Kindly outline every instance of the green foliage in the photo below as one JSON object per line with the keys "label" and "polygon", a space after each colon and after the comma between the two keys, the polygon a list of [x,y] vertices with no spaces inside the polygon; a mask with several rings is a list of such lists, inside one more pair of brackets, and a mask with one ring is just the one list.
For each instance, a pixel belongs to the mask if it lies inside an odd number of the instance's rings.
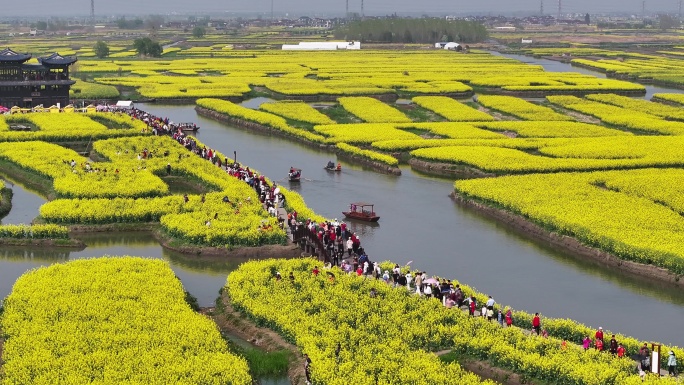
{"label": "green foliage", "polygon": [[94,51],[96,56],[101,59],[106,57],[109,56],[110,50],[109,46],[103,41],[100,40],[94,45],[93,50]]}
{"label": "green foliage", "polygon": [[118,28],[123,29],[138,29],[142,28],[143,24],[143,19],[126,20],[125,17],[117,20],[117,24]]}
{"label": "green foliage", "polygon": [[196,26],[195,28],[194,26],[192,33],[193,37],[197,38],[201,38],[205,36],[206,32],[205,28],[204,28],[200,26]]}
{"label": "green foliage", "polygon": [[156,57],[160,57],[163,50],[159,42],[154,41],[148,37],[140,38],[134,40],[134,47],[138,54],[147,56]]}
{"label": "green foliage", "polygon": [[444,40],[471,43],[485,40],[488,36],[486,29],[482,24],[472,21],[449,21],[441,19],[424,18],[420,19],[373,19],[356,21],[335,30],[335,37],[350,40],[359,40],[363,42],[387,42],[410,43],[433,43],[440,40]]}

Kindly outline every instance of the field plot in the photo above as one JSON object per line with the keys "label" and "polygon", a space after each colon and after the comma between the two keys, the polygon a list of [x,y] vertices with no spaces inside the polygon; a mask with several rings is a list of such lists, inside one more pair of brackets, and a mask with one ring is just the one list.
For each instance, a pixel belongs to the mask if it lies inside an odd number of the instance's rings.
{"label": "field plot", "polygon": [[551,230],[575,237],[587,244],[612,253],[624,259],[663,267],[677,274],[684,274],[684,227],[682,195],[682,184],[674,182],[684,177],[682,169],[645,169],[641,170],[580,173],[539,174],[461,181],[455,183],[456,191],[473,198],[494,204],[520,214]]}
{"label": "field plot", "polygon": [[572,120],[572,118],[558,113],[547,107],[537,105],[519,98],[507,96],[483,95],[478,98],[478,102],[484,106],[524,120],[537,121],[559,121]]}
{"label": "field plot", "polygon": [[[465,313],[446,308],[438,301],[423,299],[401,288],[395,289],[381,281],[344,274],[336,268],[332,270],[336,279],[310,274],[318,260],[272,260],[246,263],[229,275],[226,289],[234,302],[255,318],[293,339],[312,360],[312,380],[324,384],[369,384],[382,383],[411,384],[416,383],[463,384],[480,383],[479,379],[465,372],[455,363],[445,364],[428,352],[452,348],[461,354],[490,360],[493,364],[533,378],[566,384],[641,384],[641,378],[634,374],[632,362],[593,350],[585,351],[568,343],[568,349],[560,349],[561,339],[530,336],[518,328],[503,328],[480,317],[470,317]],[[295,276],[294,283],[272,280],[273,271]],[[568,331],[580,331],[581,327],[568,321],[553,323]],[[372,289],[378,294],[374,297],[367,295]],[[639,346],[630,340],[630,350]],[[334,351],[340,343],[339,359]]]}
{"label": "field plot", "polygon": [[6,338],[3,356],[4,384],[83,384],[90,383],[111,384],[134,383],[157,384],[185,383],[192,384],[252,384],[247,363],[229,352],[214,323],[209,319],[194,312],[186,302],[182,285],[168,265],[162,261],[128,257],[81,260],[45,267],[26,273],[15,282],[13,290],[4,303],[5,309],[0,319]]}
{"label": "field plot", "polygon": [[336,122],[309,105],[303,102],[293,101],[282,101],[284,102],[266,103],[261,104],[259,108],[262,110],[294,120],[300,121],[313,124],[335,124]]}
{"label": "field plot", "polygon": [[684,106],[684,94],[675,94],[661,93],[657,93],[659,94],[654,94],[652,100],[655,101],[663,101],[667,102],[672,103],[679,106]]}
{"label": "field plot", "polygon": [[[79,140],[100,139],[127,136],[137,136],[144,135],[149,129],[144,122],[132,119],[127,115],[115,113],[93,113],[88,114],[72,113],[55,114],[51,113],[39,113],[7,115],[0,115],[0,142],[9,141],[33,141],[37,140],[50,141]],[[10,126],[17,126],[30,127],[31,131],[12,131]]]}
{"label": "field plot", "polygon": [[[684,165],[684,137],[611,136],[607,137],[566,139],[567,138],[544,139],[540,141],[533,140],[528,146],[501,148],[499,141],[478,141],[457,146],[455,141],[448,147],[423,148],[412,151],[411,155],[421,160],[442,162],[466,165],[484,171],[499,174],[544,172],[549,173],[564,171],[584,171],[608,169],[623,169],[653,167],[680,167]],[[516,139],[524,142],[528,139]]]}
{"label": "field plot", "polygon": [[346,110],[360,118],[362,120],[369,123],[403,123],[410,122],[412,120],[399,111],[391,107],[376,99],[365,97],[344,97],[337,100]]}
{"label": "field plot", "polygon": [[661,117],[637,110],[617,106],[571,96],[548,96],[547,100],[552,103],[562,107],[601,119],[601,121],[612,126],[621,127],[643,133],[670,135],[680,135],[684,134],[684,122],[672,121],[665,120]]}
{"label": "field plot", "polygon": [[[152,98],[164,98],[234,97],[246,95],[252,90],[271,93],[274,97],[283,98],[311,97],[333,98],[341,96],[380,95],[397,95],[407,97],[426,95],[470,96],[475,86],[493,91],[578,93],[599,92],[644,92],[643,86],[612,79],[601,79],[591,76],[572,73],[547,73],[539,66],[531,66],[514,60],[477,51],[464,55],[438,51],[405,51],[323,52],[217,50],[211,48],[210,53],[220,52],[222,57],[186,58],[170,60],[133,61],[120,59],[106,62],[83,60],[79,61],[79,71],[86,76],[95,76],[95,80],[101,84],[135,87],[142,96]],[[120,73],[125,76],[106,76]]]}
{"label": "field plot", "polygon": [[641,81],[680,88],[684,85],[684,77],[681,70],[682,62],[680,59],[662,57],[662,56],[644,55],[639,57],[619,59],[601,59],[597,60],[579,59],[574,59],[571,64],[585,67],[606,73],[610,77],[615,77],[626,78],[637,81]]}
{"label": "field plot", "polygon": [[[33,140],[41,138],[41,131],[21,132],[27,135],[22,142],[0,142],[0,161],[17,172],[23,172],[39,178],[52,188],[45,192],[57,198],[40,207],[41,219],[49,224],[70,225],[100,225],[120,223],[137,224],[157,224],[169,236],[193,245],[238,247],[282,244],[286,239],[285,232],[278,226],[277,219],[267,214],[253,188],[226,173],[223,169],[195,155],[170,137],[152,136],[136,133],[137,137],[125,137],[126,130],[109,129],[90,119],[88,114],[43,114],[18,115],[40,125],[55,124],[54,130],[59,131],[60,118],[68,118],[75,125],[80,125],[84,131],[99,125],[108,132],[119,132],[120,138],[93,141],[93,151],[100,161],[94,161],[57,144]],[[186,201],[182,195],[172,195],[164,177],[182,177],[201,186],[205,194],[189,194]],[[301,213],[310,212],[296,194],[281,188],[292,208]],[[128,123],[129,116],[122,117],[114,114],[98,113],[97,120],[117,124]],[[6,231],[26,233],[26,229],[11,229]],[[41,120],[56,117],[57,121]],[[217,157],[223,160],[225,156],[217,153]],[[200,148],[205,145],[196,141]],[[223,201],[228,196],[230,203]],[[144,150],[148,155],[141,157]],[[36,228],[39,233],[44,229]]]}
{"label": "field plot", "polygon": [[457,101],[451,98],[443,96],[420,96],[412,98],[412,101],[418,105],[434,112],[442,116],[450,121],[458,122],[463,121],[491,121],[495,119],[492,116]]}

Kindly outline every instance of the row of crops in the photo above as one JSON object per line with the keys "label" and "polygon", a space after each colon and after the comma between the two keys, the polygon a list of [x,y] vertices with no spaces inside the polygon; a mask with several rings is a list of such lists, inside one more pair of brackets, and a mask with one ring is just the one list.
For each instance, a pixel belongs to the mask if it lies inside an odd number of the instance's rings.
{"label": "row of crops", "polygon": [[[248,262],[229,275],[226,288],[234,304],[259,322],[285,335],[312,359],[311,373],[314,383],[329,384],[425,383],[456,384],[486,383],[464,371],[455,363],[444,364],[432,353],[444,349],[453,349],[462,354],[488,360],[496,365],[532,378],[557,384],[642,384],[642,379],[635,373],[633,361],[592,350],[586,351],[571,342],[562,348],[563,340],[578,340],[591,332],[587,327],[568,320],[544,319],[544,327],[549,329],[549,339],[527,334],[522,330],[530,325],[532,316],[519,311],[513,315],[522,328],[504,328],[481,317],[470,317],[466,313],[445,307],[438,301],[421,298],[401,287],[395,288],[379,280],[343,274],[341,270],[333,269],[334,279],[311,273],[318,260],[271,260]],[[620,340],[630,353],[638,352],[639,341],[619,335]],[[648,376],[645,383],[676,383],[675,379],[659,379]],[[487,297],[464,286],[465,293],[484,301]],[[294,275],[294,281],[273,279],[276,270],[285,276]],[[391,268],[393,264],[385,264],[383,268]]]}
{"label": "row of crops", "polygon": [[25,274],[15,282],[12,292],[5,300],[0,322],[5,337],[0,378],[1,384],[84,384],[88,383],[111,384],[134,383],[157,384],[252,384],[246,361],[229,352],[215,324],[209,319],[194,312],[186,302],[182,284],[164,261],[130,257],[126,258],[105,258],[73,261],[66,264],[40,268]]}
{"label": "row of crops", "polygon": [[[370,98],[341,98],[340,105],[358,119],[368,123],[318,124],[304,128],[289,124],[297,116],[290,114],[276,125],[269,123],[276,115],[264,115],[271,107],[255,111],[223,101],[200,100],[198,105],[207,106],[211,103],[231,105],[232,111],[225,113],[277,129],[297,130],[316,143],[334,144],[343,151],[367,150],[366,156],[380,162],[382,153],[407,153],[414,159],[466,167],[492,175],[543,174],[458,182],[455,187],[459,193],[519,213],[551,230],[577,237],[587,244],[613,253],[622,258],[663,267],[677,274],[684,274],[684,251],[679,248],[681,212],[671,186],[677,184],[673,172],[684,165],[681,107],[609,94],[593,94],[583,98],[572,96],[550,96],[541,102],[532,102],[509,96],[480,96],[477,101],[466,104],[450,99],[442,105],[442,97],[416,97],[416,107],[431,111],[443,118],[457,121],[405,122],[410,119],[401,105],[392,106]],[[626,187],[618,190],[604,186],[602,181],[579,182],[591,175],[624,175]],[[645,194],[642,185],[628,176],[656,167],[650,171],[653,189],[659,193]],[[663,212],[672,220],[655,231],[650,227]],[[582,215],[588,202],[597,208],[594,215]],[[562,178],[566,183],[536,183],[545,179]],[[618,200],[625,203],[610,210],[603,205]],[[463,113],[449,114],[444,106],[459,106],[452,109]],[[565,198],[548,193],[549,185]],[[560,172],[592,172],[581,174],[563,174],[556,176]],[[639,221],[633,212],[645,215]],[[612,173],[602,174],[603,170],[616,170]],[[595,197],[595,201],[587,201],[587,196]],[[619,231],[630,227],[634,232]],[[307,116],[314,114],[308,106]],[[578,209],[561,209],[561,205]],[[566,186],[571,180],[573,188]]]}
{"label": "row of crops", "polygon": [[532,66],[484,52],[471,51],[467,56],[438,51],[408,51],[395,54],[389,51],[331,52],[229,51],[221,58],[184,58],[171,61],[165,60],[145,61],[113,60],[108,62],[83,60],[79,61],[79,71],[83,74],[96,74],[95,82],[107,85],[135,87],[142,97],[161,99],[216,97],[240,97],[255,89],[264,90],[279,96],[348,96],[393,94],[412,95],[430,94],[437,95],[465,95],[479,89],[519,92],[556,90],[566,92],[644,92],[643,86],[612,79],[600,79],[592,76],[573,73],[547,73],[539,66]]}
{"label": "row of crops", "polygon": [[[0,161],[14,170],[38,177],[48,182],[55,198],[40,207],[40,218],[49,224],[42,226],[12,226],[0,228],[3,237],[20,238],[65,238],[66,232],[65,225],[87,224],[96,225],[123,223],[158,223],[164,231],[175,238],[192,244],[228,247],[280,244],[286,241],[286,234],[277,224],[277,219],[269,216],[260,203],[255,191],[245,183],[227,174],[224,170],[193,154],[170,137],[148,135],[145,124],[124,115],[107,113],[85,114],[36,114],[6,116],[5,122],[10,125],[18,118],[37,127],[37,131],[18,132],[4,131],[9,135],[17,133],[24,134],[22,138],[11,137],[12,141],[0,142]],[[105,137],[120,136],[112,139],[93,140],[92,147],[102,160],[96,162],[60,145],[40,140],[47,137],[57,142],[66,138],[82,140],[96,136],[98,132],[106,133]],[[182,177],[206,187],[208,194],[190,194],[186,202],[183,196],[172,194],[163,178],[171,167],[171,177]],[[296,199],[297,193],[284,191],[292,208],[300,212],[307,212],[303,201]],[[99,121],[109,122],[133,128],[114,129],[103,126]],[[227,204],[222,200],[227,196],[231,203]],[[226,157],[216,153],[222,160]]]}

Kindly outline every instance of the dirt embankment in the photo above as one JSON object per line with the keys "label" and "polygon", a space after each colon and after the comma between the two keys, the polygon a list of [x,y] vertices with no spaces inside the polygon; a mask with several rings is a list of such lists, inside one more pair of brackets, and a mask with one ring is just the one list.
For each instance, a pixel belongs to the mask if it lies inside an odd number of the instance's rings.
{"label": "dirt embankment", "polygon": [[501,209],[465,197],[453,191],[449,196],[460,205],[473,209],[505,224],[523,234],[549,243],[584,259],[598,263],[604,266],[618,269],[623,272],[636,277],[643,278],[673,285],[680,288],[684,288],[684,279],[680,279],[678,275],[660,267],[623,260],[612,254],[584,244],[577,239],[569,236],[559,234],[548,230],[517,214]]}
{"label": "dirt embankment", "polygon": [[414,158],[411,158],[408,162],[412,169],[423,173],[437,176],[452,177],[460,179],[491,177],[495,177],[496,175],[492,173],[486,173],[476,168],[463,165],[459,165],[450,163],[443,163],[427,161]]}
{"label": "dirt embankment", "polygon": [[208,109],[197,106],[196,108],[197,114],[253,131],[270,135],[274,135],[286,138],[290,140],[305,144],[316,149],[321,149],[335,153],[340,157],[346,160],[361,164],[379,172],[395,175],[401,175],[401,170],[397,167],[393,167],[383,163],[372,161],[363,157],[347,153],[337,148],[336,146],[323,144],[311,141],[301,137],[260,124],[253,122],[233,117]]}
{"label": "dirt embankment", "polygon": [[224,291],[220,298],[223,308],[220,312],[212,308],[206,308],[202,309],[203,313],[208,315],[215,321],[222,333],[228,333],[239,337],[268,352],[280,350],[286,350],[291,352],[293,357],[289,363],[288,372],[288,377],[293,385],[304,385],[306,381],[304,370],[304,361],[301,353],[297,347],[287,341],[275,331],[264,327],[260,327],[255,324],[245,315],[234,308],[228,295]]}
{"label": "dirt embankment", "polygon": [[86,244],[77,239],[30,239],[0,238],[0,245],[5,246],[30,247],[53,248],[67,248],[76,249],[80,251],[86,248]]}

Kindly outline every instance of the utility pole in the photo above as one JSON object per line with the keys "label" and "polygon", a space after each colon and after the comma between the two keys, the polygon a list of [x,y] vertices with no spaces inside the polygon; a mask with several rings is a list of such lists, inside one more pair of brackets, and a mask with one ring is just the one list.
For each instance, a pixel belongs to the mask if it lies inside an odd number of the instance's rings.
{"label": "utility pole", "polygon": [[91,0],[91,10],[90,15],[92,23],[94,24],[95,16],[95,7],[94,0]]}
{"label": "utility pole", "polygon": [[642,20],[645,20],[645,9],[646,9],[645,7],[646,1],[644,0],[642,2]]}
{"label": "utility pole", "polygon": [[560,21],[561,17],[562,7],[562,0],[558,0],[558,10],[557,21]]}
{"label": "utility pole", "polygon": [[364,10],[364,0],[361,0],[361,18],[363,19],[365,17]]}
{"label": "utility pole", "polygon": [[679,0],[678,5],[678,18],[681,22],[682,18],[682,0]]}
{"label": "utility pole", "polygon": [[274,0],[271,0],[271,22],[273,22],[274,18]]}
{"label": "utility pole", "polygon": [[540,2],[540,15],[544,16],[544,1],[542,0]]}

